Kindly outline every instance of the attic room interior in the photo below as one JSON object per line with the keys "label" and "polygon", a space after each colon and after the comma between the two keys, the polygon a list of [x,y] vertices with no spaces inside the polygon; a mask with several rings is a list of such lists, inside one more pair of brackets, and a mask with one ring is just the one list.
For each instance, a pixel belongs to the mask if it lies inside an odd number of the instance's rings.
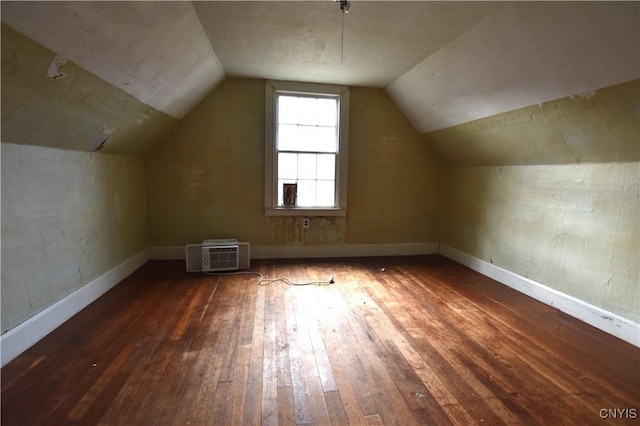
{"label": "attic room interior", "polygon": [[640,2],[325,1],[1,2],[1,421],[2,425],[71,424],[590,424],[638,419],[640,395]]}

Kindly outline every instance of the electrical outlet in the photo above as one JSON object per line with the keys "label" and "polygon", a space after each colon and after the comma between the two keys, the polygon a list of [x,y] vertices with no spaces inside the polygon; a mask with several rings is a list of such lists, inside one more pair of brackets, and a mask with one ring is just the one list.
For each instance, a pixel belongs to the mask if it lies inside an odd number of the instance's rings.
{"label": "electrical outlet", "polygon": [[303,227],[304,229],[308,229],[310,226],[310,219],[308,218],[304,218],[303,221]]}

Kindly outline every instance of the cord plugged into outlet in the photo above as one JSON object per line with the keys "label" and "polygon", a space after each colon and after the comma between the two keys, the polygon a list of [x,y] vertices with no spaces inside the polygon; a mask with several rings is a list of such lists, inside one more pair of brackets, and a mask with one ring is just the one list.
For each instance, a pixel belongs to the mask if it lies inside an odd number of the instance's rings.
{"label": "cord plugged into outlet", "polygon": [[335,283],[334,278],[333,276],[330,276],[327,281],[328,281],[329,284],[331,284]]}

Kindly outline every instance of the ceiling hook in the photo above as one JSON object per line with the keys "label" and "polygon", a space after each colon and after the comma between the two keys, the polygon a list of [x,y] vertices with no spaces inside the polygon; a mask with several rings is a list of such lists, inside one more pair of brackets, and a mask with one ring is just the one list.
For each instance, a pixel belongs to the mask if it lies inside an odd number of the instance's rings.
{"label": "ceiling hook", "polygon": [[348,13],[351,6],[351,2],[348,0],[335,0],[339,5],[340,9],[342,12],[343,13]]}

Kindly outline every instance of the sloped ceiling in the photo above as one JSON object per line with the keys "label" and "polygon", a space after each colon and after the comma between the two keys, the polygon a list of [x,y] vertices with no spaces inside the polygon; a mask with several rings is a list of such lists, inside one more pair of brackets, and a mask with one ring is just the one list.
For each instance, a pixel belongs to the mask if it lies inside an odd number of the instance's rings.
{"label": "sloped ceiling", "polygon": [[177,118],[182,118],[223,78],[224,72],[190,2],[70,2],[2,2],[2,20],[21,33],[154,108]]}
{"label": "sloped ceiling", "polygon": [[599,89],[640,78],[640,3],[590,2],[523,2],[505,4],[496,12],[443,48],[394,81],[387,89],[420,133],[436,130],[528,106],[569,96],[589,93]]}
{"label": "sloped ceiling", "polygon": [[[30,47],[18,35],[5,42],[3,27],[2,78],[2,141],[93,151],[106,133],[105,152],[143,153],[227,76],[322,82],[385,88],[421,134],[495,114],[640,78],[640,3],[590,2],[492,2],[354,1],[349,14],[343,15],[334,1],[325,1],[189,2],[2,2],[2,22],[42,48]],[[64,66],[67,76],[58,80],[47,79],[47,65],[56,55],[70,61]],[[98,105],[106,97],[118,100],[106,110]],[[39,52],[38,62],[22,58],[33,51]],[[32,67],[41,67],[26,74],[17,64]],[[64,91],[50,89],[68,79]],[[38,125],[44,128],[39,132],[24,130]],[[86,89],[98,85],[100,92]],[[56,120],[46,116],[54,111]]]}
{"label": "sloped ceiling", "polygon": [[466,2],[354,2],[349,14],[342,14],[334,1],[309,2],[194,2],[197,13],[216,53],[229,75],[285,80],[318,82],[383,88],[429,56],[441,49],[489,15],[499,9],[499,3]]}

